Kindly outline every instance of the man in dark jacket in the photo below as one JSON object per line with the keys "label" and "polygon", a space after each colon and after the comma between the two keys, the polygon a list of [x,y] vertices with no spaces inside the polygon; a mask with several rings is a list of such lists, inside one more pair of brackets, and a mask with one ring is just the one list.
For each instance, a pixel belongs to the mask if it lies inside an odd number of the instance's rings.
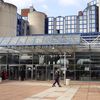
{"label": "man in dark jacket", "polygon": [[60,75],[59,70],[59,68],[55,73],[55,78],[54,76],[55,80],[52,86],[53,87],[55,87],[56,82],[60,88],[61,86],[59,82]]}

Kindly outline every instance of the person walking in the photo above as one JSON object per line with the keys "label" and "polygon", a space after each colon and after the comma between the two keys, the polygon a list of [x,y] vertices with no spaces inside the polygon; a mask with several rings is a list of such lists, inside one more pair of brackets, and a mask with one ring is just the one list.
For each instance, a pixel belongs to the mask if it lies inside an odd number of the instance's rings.
{"label": "person walking", "polygon": [[56,82],[60,88],[61,86],[59,81],[60,75],[59,69],[57,69],[55,73],[54,79],[54,83],[53,83],[52,87],[55,87]]}

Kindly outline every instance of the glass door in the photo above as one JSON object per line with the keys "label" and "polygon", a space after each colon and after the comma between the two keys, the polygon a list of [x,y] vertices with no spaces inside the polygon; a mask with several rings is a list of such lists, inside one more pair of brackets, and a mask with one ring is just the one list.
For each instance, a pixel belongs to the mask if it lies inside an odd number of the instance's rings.
{"label": "glass door", "polygon": [[29,80],[33,79],[33,65],[29,64],[31,65],[26,65],[26,79]]}
{"label": "glass door", "polygon": [[9,65],[9,79],[14,80],[19,80],[20,72],[19,66],[15,65]]}

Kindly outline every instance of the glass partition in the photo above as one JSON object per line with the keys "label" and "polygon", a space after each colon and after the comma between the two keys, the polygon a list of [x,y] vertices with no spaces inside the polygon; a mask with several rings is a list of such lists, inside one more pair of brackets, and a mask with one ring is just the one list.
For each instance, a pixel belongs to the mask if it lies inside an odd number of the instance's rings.
{"label": "glass partition", "polygon": [[0,54],[0,64],[7,64],[7,54]]}
{"label": "glass partition", "polygon": [[8,59],[8,64],[19,64],[19,54],[15,54],[10,53],[8,54],[8,58],[7,61]]}

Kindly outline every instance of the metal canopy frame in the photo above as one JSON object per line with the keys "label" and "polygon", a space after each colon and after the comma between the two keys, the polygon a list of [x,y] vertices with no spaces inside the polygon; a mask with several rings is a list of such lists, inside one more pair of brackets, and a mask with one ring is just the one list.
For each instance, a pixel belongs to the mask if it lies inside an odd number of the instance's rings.
{"label": "metal canopy frame", "polygon": [[100,35],[96,36],[98,37],[96,38],[91,42],[86,41],[84,38],[80,37],[80,34],[73,34],[75,35],[69,34],[57,34],[55,35],[42,35],[28,36],[12,37],[0,37],[0,53],[29,53],[31,52],[35,54],[63,54],[65,52],[70,52],[68,53],[77,52],[82,52],[89,51],[90,48],[93,51],[100,51]]}

